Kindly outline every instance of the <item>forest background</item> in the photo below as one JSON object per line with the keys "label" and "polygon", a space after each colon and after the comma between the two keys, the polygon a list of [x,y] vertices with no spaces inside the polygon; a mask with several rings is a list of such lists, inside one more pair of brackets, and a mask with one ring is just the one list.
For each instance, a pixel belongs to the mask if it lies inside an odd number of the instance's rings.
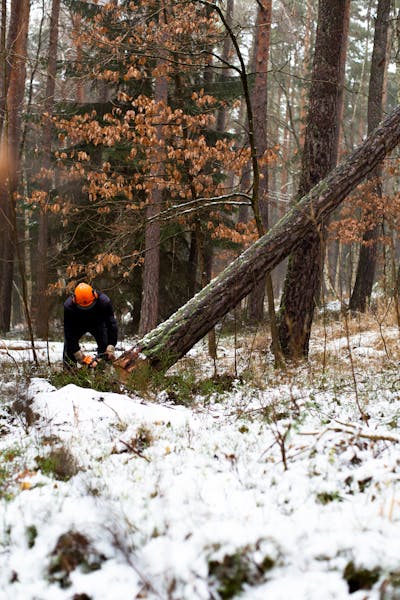
{"label": "forest background", "polygon": [[[2,2],[0,79],[1,176],[0,187],[0,331],[4,335],[22,324],[32,339],[59,336],[63,299],[79,281],[86,280],[111,295],[124,334],[144,335],[178,309],[256,239],[280,220],[306,191],[352,151],[398,102],[399,5],[388,0],[282,1],[154,1],[91,3],[77,0],[45,2],[15,0]],[[277,326],[275,355],[307,354],[314,305],[333,298],[357,312],[368,309],[374,285],[398,311],[399,254],[398,225],[398,158],[395,151],[315,232],[320,244],[301,272],[292,266],[287,275],[284,261],[243,301],[235,316],[253,325],[264,321],[264,293],[267,289],[270,323],[274,327],[276,302],[282,297]],[[318,85],[321,81],[330,83],[319,106],[319,122],[312,121],[318,111]],[[295,347],[286,341],[295,334],[296,326],[309,333]],[[310,287],[311,308],[296,305]],[[337,37],[338,45],[316,43],[323,35]],[[328,115],[326,98],[335,99],[335,110]],[[293,324],[292,316],[308,312],[308,317]],[[330,67],[322,76],[318,69],[324,64]],[[210,336],[210,353],[216,352]]]}

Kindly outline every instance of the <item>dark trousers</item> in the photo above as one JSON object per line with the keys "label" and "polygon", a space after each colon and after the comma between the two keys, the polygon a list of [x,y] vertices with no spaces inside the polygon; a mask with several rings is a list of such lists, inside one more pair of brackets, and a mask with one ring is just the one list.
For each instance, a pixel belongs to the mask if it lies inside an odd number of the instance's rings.
{"label": "dark trousers", "polygon": [[108,345],[108,333],[105,324],[100,324],[95,327],[75,332],[73,337],[69,336],[68,339],[64,339],[63,360],[64,365],[69,367],[72,366],[76,366],[77,362],[73,355],[77,351],[76,349],[82,336],[88,333],[93,336],[97,344],[97,354],[99,355],[105,352]]}

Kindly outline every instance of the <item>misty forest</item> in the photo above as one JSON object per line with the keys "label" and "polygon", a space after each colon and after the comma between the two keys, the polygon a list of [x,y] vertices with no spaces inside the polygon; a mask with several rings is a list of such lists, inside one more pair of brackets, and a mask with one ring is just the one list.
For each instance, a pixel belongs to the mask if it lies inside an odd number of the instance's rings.
{"label": "misty forest", "polygon": [[[400,593],[400,347],[400,0],[2,0],[0,16],[0,600],[223,600],[234,598],[249,600],[397,600]],[[109,300],[119,333],[101,345],[91,318]],[[83,324],[70,347],[66,306],[71,306]],[[80,283],[93,293],[91,304],[77,298]]]}

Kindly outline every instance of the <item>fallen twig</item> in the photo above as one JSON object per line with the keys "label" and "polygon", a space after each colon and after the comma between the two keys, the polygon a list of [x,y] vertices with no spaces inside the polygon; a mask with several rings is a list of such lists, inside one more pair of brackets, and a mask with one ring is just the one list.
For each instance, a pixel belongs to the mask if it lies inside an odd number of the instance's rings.
{"label": "fallen twig", "polygon": [[124,445],[132,452],[136,455],[150,463],[151,462],[149,458],[145,456],[141,453],[133,446],[127,442],[123,441],[125,440],[120,439],[119,441]]}
{"label": "fallen twig", "polygon": [[333,426],[325,428],[323,431],[318,431],[298,432],[298,435],[307,436],[321,436],[328,431],[332,431],[338,433],[344,433],[360,438],[364,439],[368,439],[372,441],[387,441],[395,443],[400,443],[400,437],[393,436],[385,434],[377,434],[369,433],[361,431],[354,431],[345,427],[355,427],[351,424],[344,427]]}

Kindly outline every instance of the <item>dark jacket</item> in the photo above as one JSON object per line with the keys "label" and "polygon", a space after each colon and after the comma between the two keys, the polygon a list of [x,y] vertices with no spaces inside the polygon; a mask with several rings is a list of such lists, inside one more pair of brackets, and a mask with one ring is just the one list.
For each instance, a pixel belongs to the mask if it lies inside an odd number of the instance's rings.
{"label": "dark jacket", "polygon": [[98,291],[98,297],[94,305],[88,309],[79,308],[74,302],[72,297],[68,298],[64,304],[64,320],[65,354],[72,359],[74,353],[80,349],[79,344],[79,339],[86,333],[90,333],[95,339],[97,343],[99,353],[103,353],[108,345],[116,346],[118,335],[118,329],[111,301],[107,295]]}

